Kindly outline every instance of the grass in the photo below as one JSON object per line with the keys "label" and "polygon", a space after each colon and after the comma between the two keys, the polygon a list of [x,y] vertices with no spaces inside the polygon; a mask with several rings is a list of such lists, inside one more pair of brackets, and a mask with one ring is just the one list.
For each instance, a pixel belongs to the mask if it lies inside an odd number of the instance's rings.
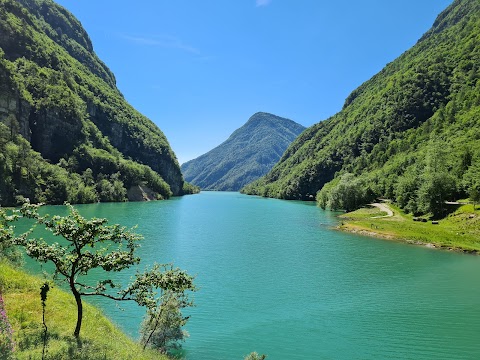
{"label": "grass", "polygon": [[346,231],[355,232],[382,238],[400,240],[420,244],[427,244],[436,247],[468,252],[480,252],[480,209],[474,210],[472,204],[451,207],[452,212],[444,218],[438,221],[438,224],[434,224],[430,221],[426,222],[419,222],[413,221],[413,215],[404,213],[397,207],[393,205],[389,205],[394,212],[394,216],[374,219],[373,217],[382,215],[378,208],[363,208],[340,216],[342,223],[339,228]]}
{"label": "grass", "polygon": [[350,219],[361,220],[370,219],[376,217],[383,216],[387,215],[387,213],[379,210],[378,208],[374,207],[370,207],[366,208],[363,208],[354,212],[348,213],[344,215],[341,215],[340,218],[345,219]]}
{"label": "grass", "polygon": [[[46,320],[49,336],[46,359],[80,359],[97,360],[138,359],[142,360],[159,359],[167,360],[167,357],[154,350],[143,350],[141,345],[137,343],[122,332],[95,307],[84,303],[84,315],[80,343],[72,336],[76,320],[76,307],[73,296],[55,286],[48,294],[46,305]],[[0,288],[3,293],[7,314],[14,331],[14,338],[16,345],[15,355],[17,359],[42,359],[43,336],[42,309],[40,298],[40,288],[43,283],[42,279],[16,269],[4,261],[0,261]]]}

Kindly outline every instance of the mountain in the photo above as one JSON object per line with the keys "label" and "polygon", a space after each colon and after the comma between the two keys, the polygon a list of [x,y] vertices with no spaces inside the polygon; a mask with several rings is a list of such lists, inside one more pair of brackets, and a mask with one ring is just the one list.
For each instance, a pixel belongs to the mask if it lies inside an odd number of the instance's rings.
{"label": "mountain", "polygon": [[108,201],[121,201],[126,199],[128,189],[138,186],[147,186],[159,199],[183,193],[184,182],[177,159],[162,131],[147,118],[130,106],[117,88],[114,75],[94,52],[90,38],[77,19],[64,8],[49,0],[0,0],[0,172],[0,204],[11,205],[23,198],[50,203]]}
{"label": "mountain", "polygon": [[293,121],[270,114],[261,112],[255,114],[240,128],[233,132],[225,142],[207,153],[195,159],[185,163],[181,167],[185,179],[204,190],[237,191],[245,185],[267,173],[280,158],[287,147],[305,128]]}
{"label": "mountain", "polygon": [[[311,200],[326,185],[323,195],[332,195],[329,191],[348,178],[363,183],[370,197],[383,196],[396,200],[401,206],[411,205],[414,212],[421,211],[416,205],[429,190],[433,195],[440,187],[434,185],[435,181],[448,182],[449,191],[438,199],[466,197],[474,187],[480,163],[480,2],[476,0],[455,0],[436,20],[431,29],[411,48],[348,96],[341,111],[332,117],[307,129],[290,145],[280,160],[267,175],[243,189],[244,193],[287,199]],[[432,185],[429,189],[425,184]]]}

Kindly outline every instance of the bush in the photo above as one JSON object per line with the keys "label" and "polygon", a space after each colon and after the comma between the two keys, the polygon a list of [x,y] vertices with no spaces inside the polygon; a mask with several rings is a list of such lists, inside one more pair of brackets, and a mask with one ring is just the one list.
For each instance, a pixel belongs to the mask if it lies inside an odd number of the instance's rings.
{"label": "bush", "polygon": [[333,210],[338,210],[340,209],[348,211],[354,210],[372,201],[375,197],[375,193],[363,178],[357,178],[352,174],[349,173],[342,175],[339,181],[333,181],[329,184],[326,184],[317,195],[317,201],[320,207],[324,208],[328,207]]}
{"label": "bush", "polygon": [[418,191],[418,206],[420,211],[425,214],[430,213],[437,218],[444,215],[445,207],[444,203],[453,196],[456,190],[455,180],[453,176],[445,172],[440,172],[429,174],[422,179],[423,181]]}
{"label": "bush", "polygon": [[246,356],[244,360],[264,360],[266,359],[266,355],[260,355],[256,352],[253,352]]}
{"label": "bush", "polygon": [[181,343],[190,335],[182,328],[186,323],[189,317],[184,317],[181,312],[181,308],[191,305],[182,298],[182,294],[168,292],[164,294],[161,304],[157,308],[149,310],[141,327],[141,341],[144,345],[144,348],[148,346],[157,349],[162,353],[166,353],[171,350],[176,350],[181,348]]}
{"label": "bush", "polygon": [[13,332],[6,313],[4,305],[3,297],[0,293],[0,360],[7,360],[14,359],[13,354],[14,351]]}

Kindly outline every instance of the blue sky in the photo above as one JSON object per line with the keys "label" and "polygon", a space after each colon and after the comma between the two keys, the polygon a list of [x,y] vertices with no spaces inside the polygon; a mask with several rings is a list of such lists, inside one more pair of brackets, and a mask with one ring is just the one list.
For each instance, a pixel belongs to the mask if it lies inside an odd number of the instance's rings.
{"label": "blue sky", "polygon": [[57,0],[79,19],[91,37],[95,50],[99,56],[115,74],[118,88],[135,108],[155,122],[165,134],[181,163],[199,156],[220,144],[235,130],[244,124],[254,112],[263,111],[289,118],[305,126],[310,126],[338,112],[348,94],[413,45],[430,28],[438,14],[450,4],[452,0],[369,0],[357,1],[335,0],[147,0],[129,1],[123,0]]}

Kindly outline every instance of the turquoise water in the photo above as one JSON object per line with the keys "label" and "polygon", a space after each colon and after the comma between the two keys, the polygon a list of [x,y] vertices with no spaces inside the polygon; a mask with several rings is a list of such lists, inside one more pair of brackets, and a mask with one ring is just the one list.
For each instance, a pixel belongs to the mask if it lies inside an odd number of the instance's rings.
{"label": "turquoise water", "polygon": [[[249,197],[236,193],[204,192],[200,194],[161,202],[81,205],[78,210],[86,217],[107,217],[111,222],[131,226],[138,224],[137,231],[146,237],[139,252],[144,265],[156,262],[172,262],[194,274],[200,290],[194,294],[196,307],[187,312],[192,315],[188,325],[190,337],[184,345],[186,359],[241,359],[252,351],[266,354],[271,359],[480,359],[480,257],[436,250],[342,233],[331,229],[337,222],[334,213],[322,211],[313,204]],[[95,302],[121,327],[136,338],[144,309],[122,304],[122,310],[107,300]],[[63,212],[61,207],[48,207],[48,212]],[[125,282],[133,274],[118,274]]]}

